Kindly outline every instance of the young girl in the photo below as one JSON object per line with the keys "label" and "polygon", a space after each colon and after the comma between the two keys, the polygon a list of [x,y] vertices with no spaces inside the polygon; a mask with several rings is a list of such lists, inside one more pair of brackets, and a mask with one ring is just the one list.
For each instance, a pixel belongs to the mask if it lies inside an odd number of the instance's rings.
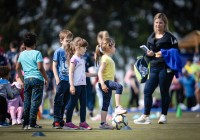
{"label": "young girl", "polygon": [[116,82],[114,82],[115,70],[115,64],[112,58],[111,57],[115,52],[116,48],[115,47],[115,43],[113,39],[109,38],[103,38],[101,43],[97,46],[96,51],[96,64],[100,64],[100,67],[98,72],[99,80],[99,87],[103,94],[103,104],[101,114],[101,122],[99,128],[102,129],[113,129],[113,127],[109,125],[106,121],[106,119],[108,108],[112,94],[112,90],[116,90],[115,99],[116,106],[115,110],[115,114],[123,114],[128,112],[120,106],[120,98],[123,90],[123,86],[120,84]]}
{"label": "young girl", "polygon": [[[45,85],[48,85],[48,79],[45,71],[43,65],[43,60],[42,55],[40,51],[35,50],[36,46],[36,35],[33,33],[26,33],[24,36],[24,40],[23,40],[25,48],[27,49],[20,53],[16,67],[19,76],[24,86],[24,111],[23,115],[24,121],[23,126],[24,130],[32,129],[33,128],[40,128],[42,127],[36,124],[38,109],[41,103],[43,94],[43,87],[45,82]],[[24,78],[22,75],[22,68],[24,72]]]}
{"label": "young girl", "polygon": [[[67,52],[69,60],[70,60],[69,69],[69,75],[70,89],[71,97],[70,95],[70,100],[67,106],[66,120],[65,127],[64,125],[63,129],[69,129],[73,130],[78,129],[89,130],[93,129],[86,123],[86,76],[96,76],[96,74],[90,74],[85,72],[85,62],[82,56],[84,55],[87,49],[88,44],[86,40],[79,37],[76,37],[71,44],[70,47],[71,48],[69,52]],[[79,127],[75,125],[72,123],[72,119],[73,111],[78,101],[79,98],[80,102],[80,122]]]}
{"label": "young girl", "polygon": [[12,125],[16,125],[17,124],[21,125],[22,123],[23,106],[23,102],[21,96],[20,97],[20,93],[22,89],[22,88],[21,84],[18,82],[13,82],[11,86],[11,87],[15,94],[14,98],[8,101],[8,112],[10,113],[12,121]]}

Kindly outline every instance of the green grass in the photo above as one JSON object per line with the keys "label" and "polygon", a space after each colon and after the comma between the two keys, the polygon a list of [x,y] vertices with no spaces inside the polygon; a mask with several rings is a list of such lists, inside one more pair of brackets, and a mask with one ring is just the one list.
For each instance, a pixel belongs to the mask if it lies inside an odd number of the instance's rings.
{"label": "green grass", "polygon": [[[196,117],[197,113],[187,112],[183,112],[182,118],[176,118],[174,113],[169,113],[168,118],[168,124],[162,125],[157,124],[157,119],[152,119],[152,124],[148,125],[137,125],[133,123],[132,116],[137,113],[128,113],[127,116],[129,121],[129,125],[133,130],[98,130],[99,121],[95,122],[87,118],[87,122],[95,129],[89,131],[79,130],[72,130],[74,131],[66,130],[59,130],[53,129],[51,124],[53,120],[50,119],[46,120],[38,120],[38,124],[42,125],[44,129],[37,129],[26,131],[22,130],[21,126],[12,126],[5,128],[0,128],[0,140],[31,140],[35,139],[58,140],[182,140],[195,139],[193,140],[199,139],[200,135],[199,131],[200,125],[200,118]],[[38,131],[42,132],[47,136],[41,137],[32,137],[33,133],[38,132]],[[73,122],[77,125],[79,122],[79,117],[75,116],[77,117],[73,117]]]}

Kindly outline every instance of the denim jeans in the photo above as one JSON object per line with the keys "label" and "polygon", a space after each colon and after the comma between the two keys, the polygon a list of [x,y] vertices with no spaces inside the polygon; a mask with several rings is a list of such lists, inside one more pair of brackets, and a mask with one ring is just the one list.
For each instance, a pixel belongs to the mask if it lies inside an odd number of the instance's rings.
{"label": "denim jeans", "polygon": [[70,92],[69,91],[70,86],[68,81],[63,81],[63,80],[57,85],[56,90],[56,94],[54,100],[54,122],[60,122],[64,119],[63,118],[65,107],[67,103],[67,102],[69,99]]}
{"label": "denim jeans", "polygon": [[85,85],[81,85],[79,86],[75,86],[75,93],[73,96],[71,93],[70,97],[69,104],[68,102],[67,108],[66,121],[67,123],[72,121],[73,110],[77,104],[79,98],[80,104],[80,122],[85,122],[86,118],[86,87]]}
{"label": "denim jeans", "polygon": [[112,95],[112,90],[116,90],[116,94],[122,94],[123,88],[123,86],[122,85],[118,83],[113,81],[108,80],[104,82],[108,88],[108,93],[106,93],[102,90],[101,85],[99,82],[99,87],[103,95],[103,100],[102,111],[108,111],[108,109]]}
{"label": "denim jeans", "polygon": [[167,115],[168,110],[170,101],[169,90],[169,88],[171,84],[174,74],[174,72],[167,72],[167,68],[164,64],[163,66],[151,67],[150,69],[150,73],[149,78],[146,83],[144,89],[144,103],[145,107],[144,112],[145,115],[149,115],[152,105],[152,95],[157,86],[159,85],[161,96],[161,100],[162,104],[161,108],[162,110],[161,114]]}
{"label": "denim jeans", "polygon": [[26,78],[24,81],[24,111],[23,115],[24,119],[24,126],[26,125],[35,126],[37,118],[38,109],[41,103],[43,95],[43,89],[44,83],[43,81],[36,78]]}

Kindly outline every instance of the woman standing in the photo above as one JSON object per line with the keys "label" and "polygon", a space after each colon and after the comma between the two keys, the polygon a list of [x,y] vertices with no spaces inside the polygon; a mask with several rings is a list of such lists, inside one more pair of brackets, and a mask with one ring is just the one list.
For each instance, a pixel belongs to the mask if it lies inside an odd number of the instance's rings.
{"label": "woman standing", "polygon": [[[167,59],[173,60],[171,58],[178,57],[179,52],[177,39],[168,31],[168,20],[165,14],[161,13],[159,13],[155,15],[154,20],[154,31],[149,37],[147,41],[147,46],[150,50],[146,52],[146,56],[149,58],[150,68],[149,78],[147,79],[144,90],[144,103],[145,107],[144,110],[144,114],[139,118],[135,120],[134,121],[135,124],[150,124],[151,122],[149,118],[150,112],[152,105],[152,95],[157,86],[159,86],[160,90],[162,103],[161,108],[161,115],[159,120],[158,121],[159,124],[162,124],[167,123],[167,114],[170,101],[169,90],[170,85],[174,75],[177,71],[180,71],[180,66],[175,66],[171,63],[168,62]],[[179,58],[175,58],[175,61],[179,62]]]}

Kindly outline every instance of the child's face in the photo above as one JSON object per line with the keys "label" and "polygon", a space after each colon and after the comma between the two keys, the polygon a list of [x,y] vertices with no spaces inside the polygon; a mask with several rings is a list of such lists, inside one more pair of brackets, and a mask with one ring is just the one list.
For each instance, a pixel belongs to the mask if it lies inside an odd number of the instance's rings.
{"label": "child's face", "polygon": [[49,70],[51,66],[51,64],[49,63],[44,63],[43,65],[45,70]]}
{"label": "child's face", "polygon": [[112,47],[110,48],[111,54],[115,54],[116,48],[115,47],[115,43],[112,43]]}
{"label": "child's face", "polygon": [[79,47],[79,51],[80,55],[84,55],[87,50],[87,47]]}
{"label": "child's face", "polygon": [[67,43],[68,45],[70,41],[71,43],[72,39],[73,38],[69,38],[65,37],[61,42],[62,46],[66,47],[67,45]]}

